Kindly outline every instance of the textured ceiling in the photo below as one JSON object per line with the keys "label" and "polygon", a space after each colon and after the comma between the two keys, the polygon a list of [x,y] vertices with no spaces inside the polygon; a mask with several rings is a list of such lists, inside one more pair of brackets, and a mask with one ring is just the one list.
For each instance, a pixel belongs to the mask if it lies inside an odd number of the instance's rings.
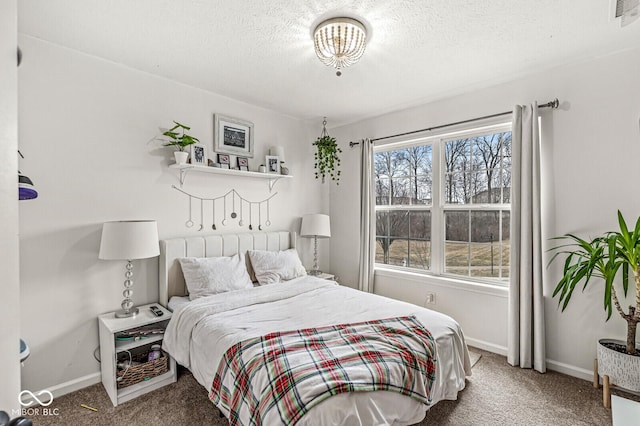
{"label": "textured ceiling", "polygon": [[[322,116],[328,116],[331,124],[345,123],[513,79],[526,74],[640,45],[640,20],[622,28],[618,22],[611,19],[611,0],[363,0],[357,1],[235,0],[19,0],[19,29],[21,33],[154,74],[300,118],[320,121]],[[362,59],[337,77],[332,69],[320,63],[313,51],[312,30],[323,18],[348,16],[360,19],[369,29],[369,43]]]}

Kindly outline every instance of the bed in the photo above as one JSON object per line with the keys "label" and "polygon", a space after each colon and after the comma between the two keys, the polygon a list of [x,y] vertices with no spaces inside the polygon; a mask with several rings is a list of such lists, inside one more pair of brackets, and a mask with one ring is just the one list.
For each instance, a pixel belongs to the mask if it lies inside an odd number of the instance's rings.
{"label": "bed", "polygon": [[[291,422],[299,425],[414,424],[424,419],[427,409],[440,400],[457,400],[457,393],[465,388],[465,377],[471,374],[469,356],[462,332],[458,324],[448,316],[414,305],[351,289],[331,281],[309,276],[301,276],[286,282],[232,291],[189,301],[182,269],[178,260],[182,258],[215,258],[243,254],[249,250],[280,252],[295,247],[296,234],[287,232],[262,232],[168,239],[160,241],[159,283],[160,303],[174,311],[165,336],[163,348],[181,364],[189,369],[207,392],[211,392],[231,348],[245,342],[278,332],[304,329],[325,330],[339,324],[375,324],[400,318],[405,322],[414,320],[428,330],[434,343],[433,354],[434,381],[429,387],[428,402],[391,389],[386,390],[342,392],[318,400],[300,417]],[[214,395],[210,397],[228,418],[229,412]],[[252,424],[274,424],[273,417],[256,423],[252,418]],[[246,414],[244,419],[235,417],[231,423],[246,424]],[[249,260],[246,267],[252,272]]]}

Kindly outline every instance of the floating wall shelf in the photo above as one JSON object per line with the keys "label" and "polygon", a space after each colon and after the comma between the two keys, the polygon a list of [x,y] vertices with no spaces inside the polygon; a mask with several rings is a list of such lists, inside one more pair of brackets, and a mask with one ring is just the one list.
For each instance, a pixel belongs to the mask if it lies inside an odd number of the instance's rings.
{"label": "floating wall shelf", "polygon": [[223,175],[228,175],[236,177],[267,179],[269,182],[269,190],[271,191],[276,182],[281,179],[292,178],[294,177],[290,175],[282,175],[258,172],[244,171],[205,166],[200,166],[189,164],[179,165],[173,164],[169,166],[170,169],[178,169],[180,173],[180,182],[181,188],[184,183],[186,176],[189,172],[198,172]]}

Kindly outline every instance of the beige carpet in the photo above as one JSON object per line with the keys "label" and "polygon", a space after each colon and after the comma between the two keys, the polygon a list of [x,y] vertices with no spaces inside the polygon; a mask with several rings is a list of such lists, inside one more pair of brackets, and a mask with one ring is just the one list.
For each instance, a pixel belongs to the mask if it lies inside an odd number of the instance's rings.
{"label": "beige carpet", "polygon": [[[554,425],[611,425],[611,412],[601,406],[602,390],[595,390],[589,382],[552,372],[542,374],[509,366],[504,357],[484,351],[473,349],[477,356],[472,376],[468,378],[466,389],[460,393],[458,401],[442,401],[429,410],[426,419],[419,425],[451,425],[462,426],[493,425]],[[92,386],[56,399],[48,409],[58,408],[58,416],[37,416],[33,418],[35,426],[62,425],[86,425],[95,426],[128,425],[160,426],[203,425],[222,426],[228,424],[225,419],[219,418],[217,409],[208,401],[206,392],[195,380],[188,371],[180,369],[177,382],[114,408],[101,384]],[[97,413],[83,408],[79,404],[85,404],[97,408]]]}

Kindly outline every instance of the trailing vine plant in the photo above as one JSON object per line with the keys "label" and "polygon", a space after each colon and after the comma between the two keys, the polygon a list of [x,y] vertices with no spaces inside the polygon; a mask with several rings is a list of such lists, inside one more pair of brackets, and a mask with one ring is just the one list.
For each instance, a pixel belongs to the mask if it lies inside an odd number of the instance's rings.
{"label": "trailing vine plant", "polygon": [[317,147],[317,151],[314,155],[315,159],[314,170],[315,168],[315,178],[317,179],[321,177],[324,184],[325,178],[328,176],[339,185],[340,175],[341,173],[339,169],[340,163],[340,159],[338,154],[342,153],[342,149],[338,147],[336,139],[330,136],[326,129],[326,116],[323,121],[323,129],[320,137],[312,144]]}

